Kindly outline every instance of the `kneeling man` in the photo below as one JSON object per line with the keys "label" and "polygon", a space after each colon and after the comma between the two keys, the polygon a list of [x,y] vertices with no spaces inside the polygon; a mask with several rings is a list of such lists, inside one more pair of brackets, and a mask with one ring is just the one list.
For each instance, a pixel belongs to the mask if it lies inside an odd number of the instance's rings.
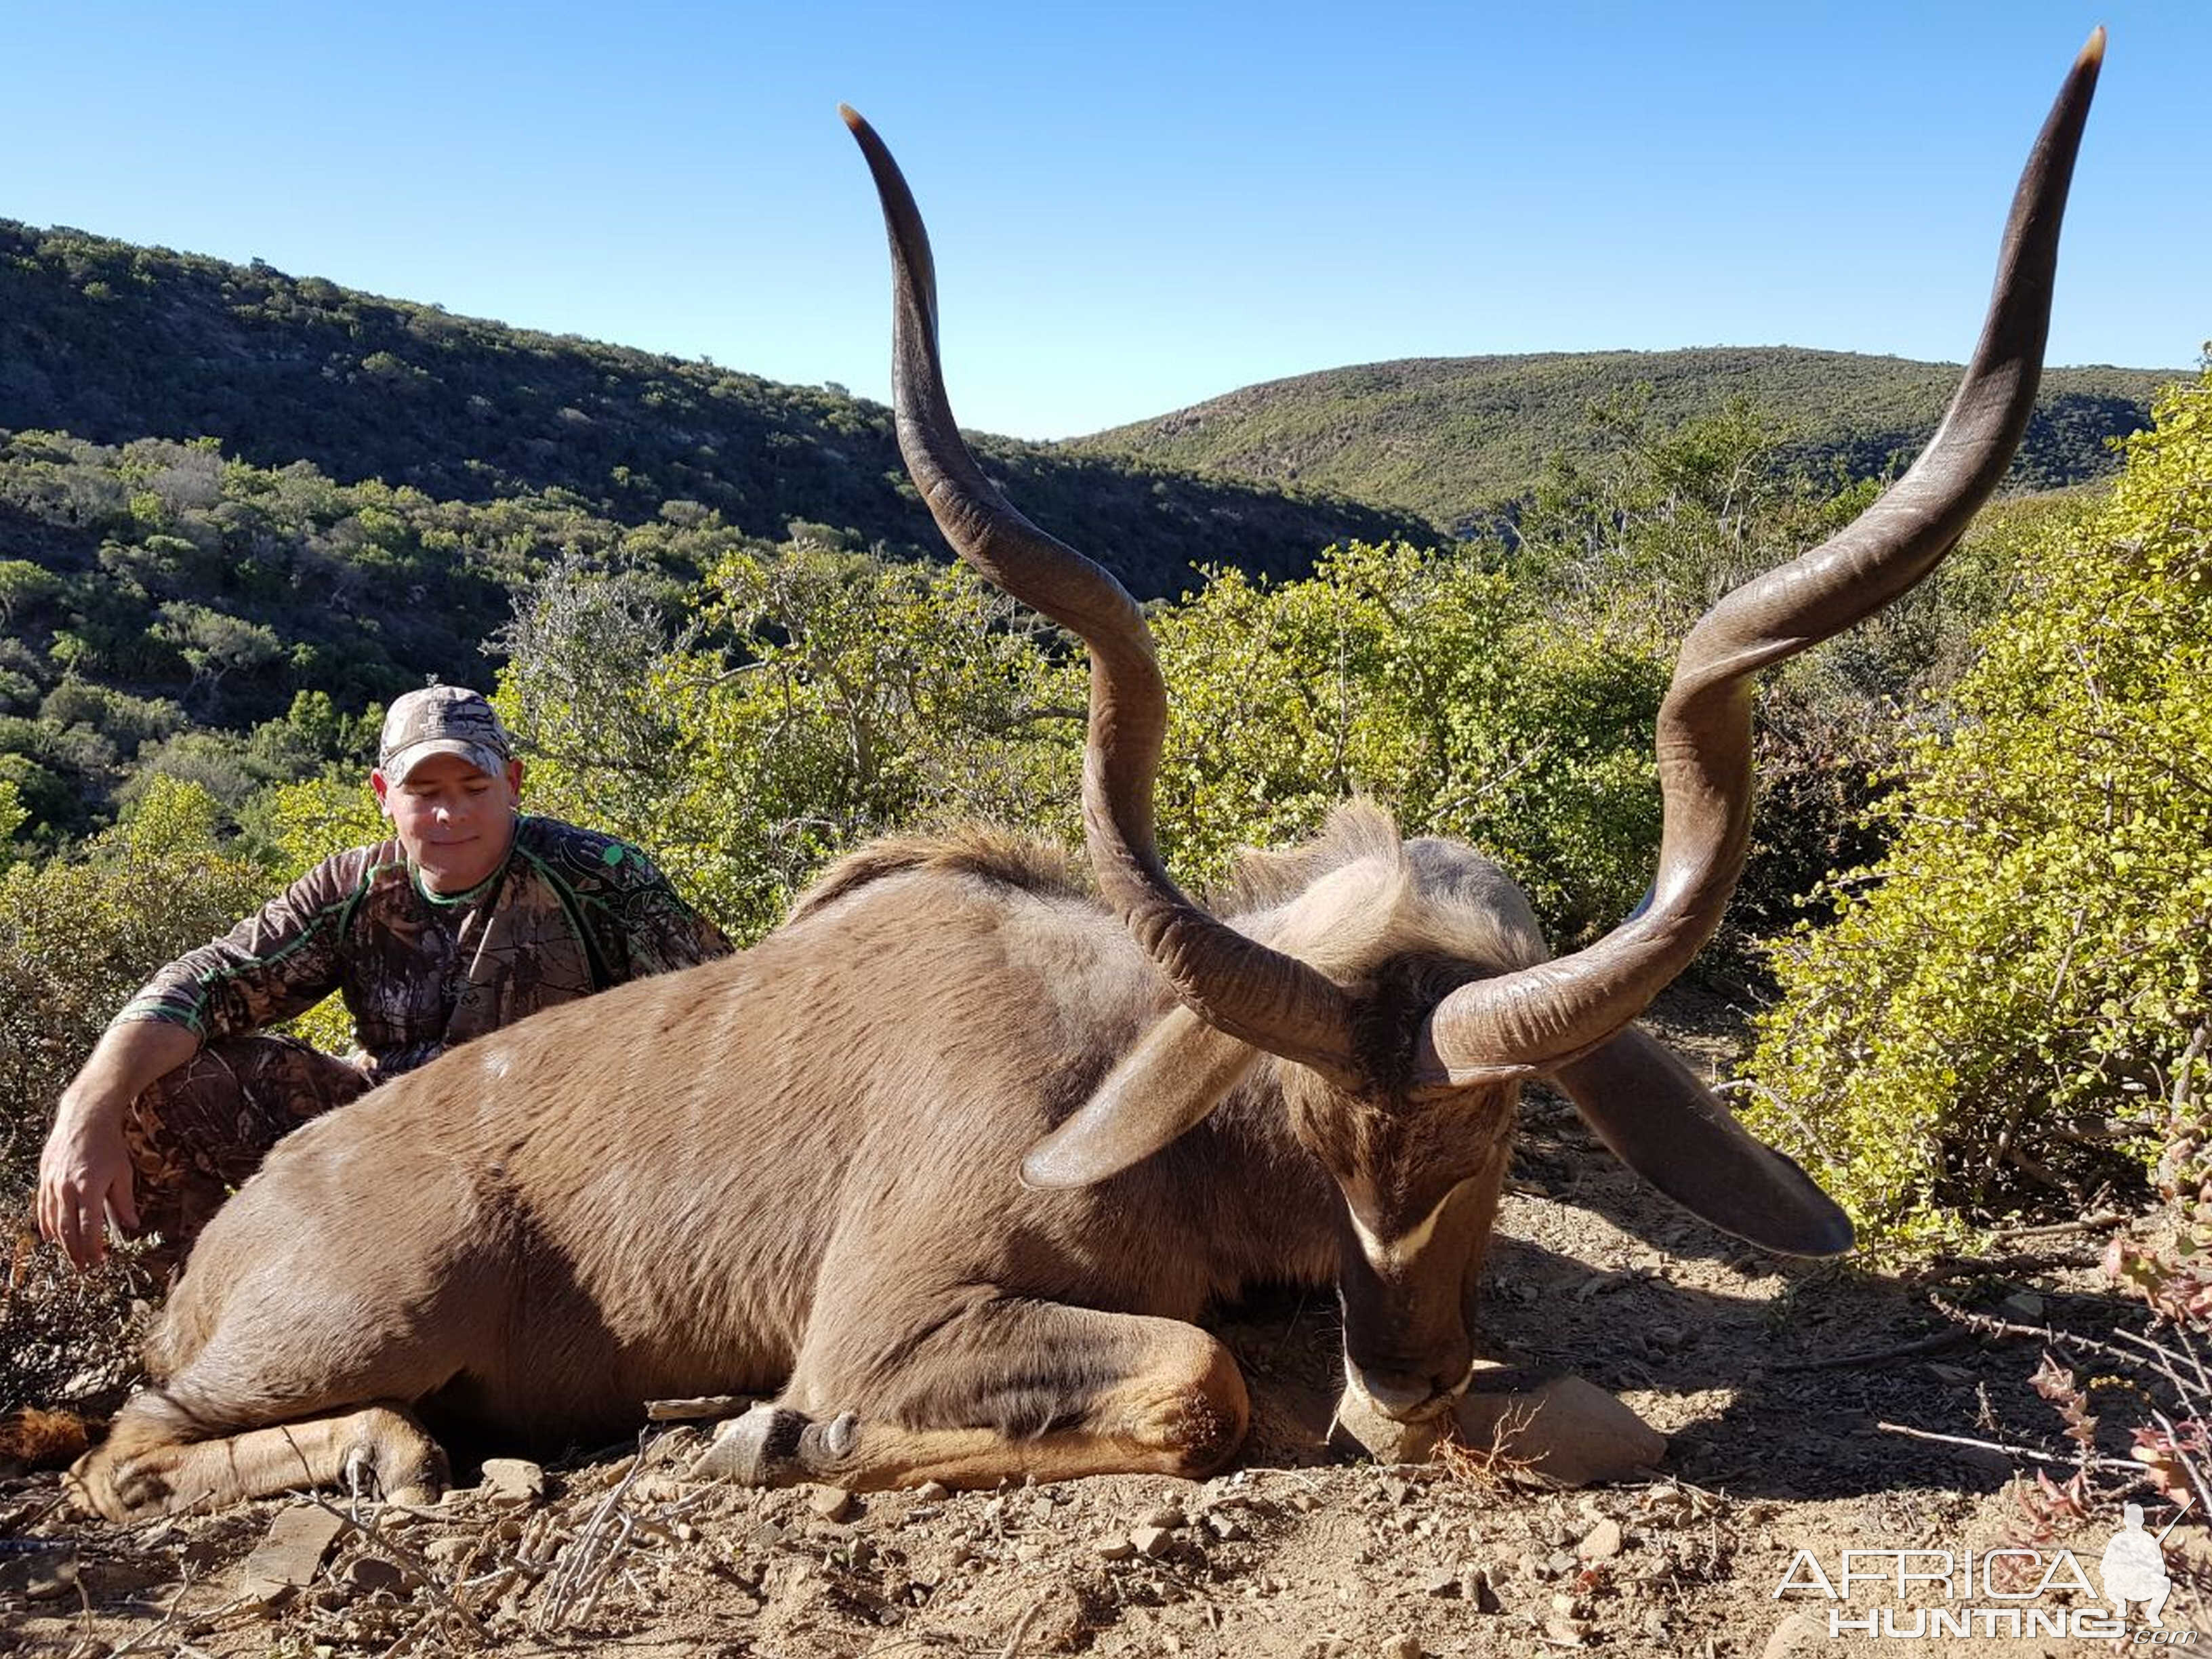
{"label": "kneeling man", "polygon": [[[517,810],[523,770],[507,732],[484,697],[459,687],[434,686],[398,697],[386,715],[371,784],[394,832],[392,840],[331,857],[230,933],[164,968],[117,1016],[62,1097],[40,1165],[40,1229],[83,1269],[103,1259],[106,1217],[127,1235],[161,1234],[157,1264],[176,1267],[214,1211],[289,1129],[441,1053],[538,1011],[639,977],[727,954],[727,940],[680,899],[643,853],[615,839]],[[264,1030],[311,1007],[335,989],[353,1018],[360,1054],[343,1060]]]}

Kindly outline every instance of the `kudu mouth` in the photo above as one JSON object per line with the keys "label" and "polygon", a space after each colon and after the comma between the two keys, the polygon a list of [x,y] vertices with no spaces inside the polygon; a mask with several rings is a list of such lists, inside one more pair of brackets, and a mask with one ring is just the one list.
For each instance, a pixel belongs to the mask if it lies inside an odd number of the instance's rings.
{"label": "kudu mouth", "polygon": [[1472,1364],[1448,1380],[1407,1373],[1363,1368],[1346,1355],[1345,1370],[1347,1386],[1356,1390],[1377,1413],[1393,1421],[1408,1425],[1428,1422],[1448,1413],[1466,1391],[1472,1376]]}

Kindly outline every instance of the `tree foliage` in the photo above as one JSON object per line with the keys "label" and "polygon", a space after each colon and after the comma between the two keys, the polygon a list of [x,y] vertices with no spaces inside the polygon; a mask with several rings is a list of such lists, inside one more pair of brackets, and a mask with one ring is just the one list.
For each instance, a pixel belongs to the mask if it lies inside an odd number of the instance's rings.
{"label": "tree foliage", "polygon": [[[1073,842],[1087,672],[1079,651],[964,569],[893,564],[811,539],[732,550],[690,597],[689,636],[678,641],[638,572],[568,573],[539,586],[509,633],[501,705],[533,751],[532,800],[640,839],[739,937],[763,932],[823,861],[872,835],[949,817],[995,818]],[[1357,544],[1327,553],[1312,578],[1269,584],[1224,570],[1195,596],[1152,611],[1172,713],[1159,789],[1160,841],[1182,878],[1199,885],[1223,873],[1236,845],[1279,843],[1309,833],[1347,794],[1372,794],[1396,808],[1409,832],[1457,834],[1484,846],[1525,880],[1553,926],[1570,936],[1619,918],[1641,893],[1657,827],[1649,734],[1662,678],[1649,640],[1560,630],[1522,588],[1464,555]]]}
{"label": "tree foliage", "polygon": [[809,538],[777,545],[744,544],[718,560],[685,602],[689,623],[674,633],[647,578],[634,568],[586,573],[572,566],[531,590],[503,640],[511,659],[501,681],[500,706],[533,757],[526,787],[530,804],[627,836],[650,848],[675,882],[739,938],[754,938],[776,922],[794,893],[827,859],[878,833],[949,815],[1072,823],[1081,693],[1012,604],[962,568],[889,563]]}
{"label": "tree foliage", "polygon": [[109,1020],[156,967],[222,932],[264,898],[273,882],[267,868],[225,851],[217,836],[220,811],[210,796],[188,784],[162,778],[151,785],[117,824],[91,840],[79,859],[15,863],[0,871],[0,1203],[15,1203],[25,1193],[53,1102]]}
{"label": "tree foliage", "polygon": [[1266,586],[1224,570],[1181,606],[1160,609],[1153,621],[1173,713],[1160,793],[1161,835],[1194,880],[1222,875],[1236,845],[1277,845],[1314,832],[1334,805],[1358,793],[1389,804],[1408,834],[1455,835],[1483,848],[1525,884],[1554,934],[1571,939],[1620,920],[1644,890],[1658,828],[1650,735],[1663,682],[1661,642],[1643,629],[1563,627],[1534,592],[1466,553],[1356,544],[1328,552],[1310,580]]}
{"label": "tree foliage", "polygon": [[2002,529],[1990,545],[2022,568],[2027,586],[1983,636],[1981,659],[1958,682],[1948,720],[1912,743],[1904,786],[1879,808],[1893,842],[1873,865],[1835,880],[1836,921],[1790,939],[1776,957],[1785,997],[1764,1023],[1755,1059],[1756,1121],[1819,1169],[1865,1228],[1891,1240],[1923,1241],[2021,1208],[2077,1208],[2155,1153],[2169,1102],[2203,1094],[2203,1030],[2212,1009],[2212,380],[2162,398],[2154,430],[2129,443],[2125,470],[2108,501],[2024,518]]}

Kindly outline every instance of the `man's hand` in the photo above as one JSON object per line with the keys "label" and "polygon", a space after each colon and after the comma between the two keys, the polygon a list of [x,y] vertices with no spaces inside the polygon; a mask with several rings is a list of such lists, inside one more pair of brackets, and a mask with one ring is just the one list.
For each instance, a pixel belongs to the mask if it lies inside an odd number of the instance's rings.
{"label": "man's hand", "polygon": [[138,1227],[132,1172],[123,1129],[125,1115],[133,1101],[161,1077],[191,1059],[200,1043],[193,1032],[181,1026],[156,1021],[134,1021],[109,1027],[82,1071],[64,1091],[40,1162],[37,1212],[41,1235],[60,1246],[80,1272],[100,1263],[106,1255],[106,1220],[109,1214],[126,1231]]}
{"label": "man's hand", "polygon": [[122,1228],[135,1229],[137,1224],[131,1168],[121,1126],[121,1109],[91,1103],[74,1109],[65,1099],[40,1158],[37,1206],[40,1229],[44,1237],[59,1244],[76,1268],[82,1272],[104,1260],[106,1250],[105,1219],[111,1211]]}

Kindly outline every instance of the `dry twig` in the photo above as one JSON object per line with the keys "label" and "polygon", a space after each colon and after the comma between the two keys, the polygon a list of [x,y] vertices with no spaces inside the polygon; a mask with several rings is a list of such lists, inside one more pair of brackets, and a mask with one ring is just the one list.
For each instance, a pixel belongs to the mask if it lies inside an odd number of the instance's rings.
{"label": "dry twig", "polygon": [[[2063,1457],[2014,1443],[1938,1433],[1883,1421],[1875,1425],[1879,1431],[1923,1441],[1984,1451],[2053,1467],[2081,1467],[2085,1461],[2077,1456]],[[2088,1461],[2087,1466],[2106,1472],[2123,1472],[2139,1476],[2141,1468],[2130,1460],[2100,1457]]]}
{"label": "dry twig", "polygon": [[[547,1587],[549,1603],[543,1621],[546,1628],[558,1628],[574,1613],[578,1618],[589,1615],[637,1527],[637,1519],[623,1509],[623,1501],[646,1467],[641,1445],[617,1484],[607,1492],[586,1525],[562,1552]],[[611,1527],[614,1533],[610,1540],[605,1535]]]}
{"label": "dry twig", "polygon": [[1798,1372],[1847,1368],[1941,1352],[1967,1341],[1967,1332],[1954,1328],[1908,1342],[1877,1350],[1865,1350],[1815,1359],[1769,1364],[1767,1370],[1778,1372]]}

